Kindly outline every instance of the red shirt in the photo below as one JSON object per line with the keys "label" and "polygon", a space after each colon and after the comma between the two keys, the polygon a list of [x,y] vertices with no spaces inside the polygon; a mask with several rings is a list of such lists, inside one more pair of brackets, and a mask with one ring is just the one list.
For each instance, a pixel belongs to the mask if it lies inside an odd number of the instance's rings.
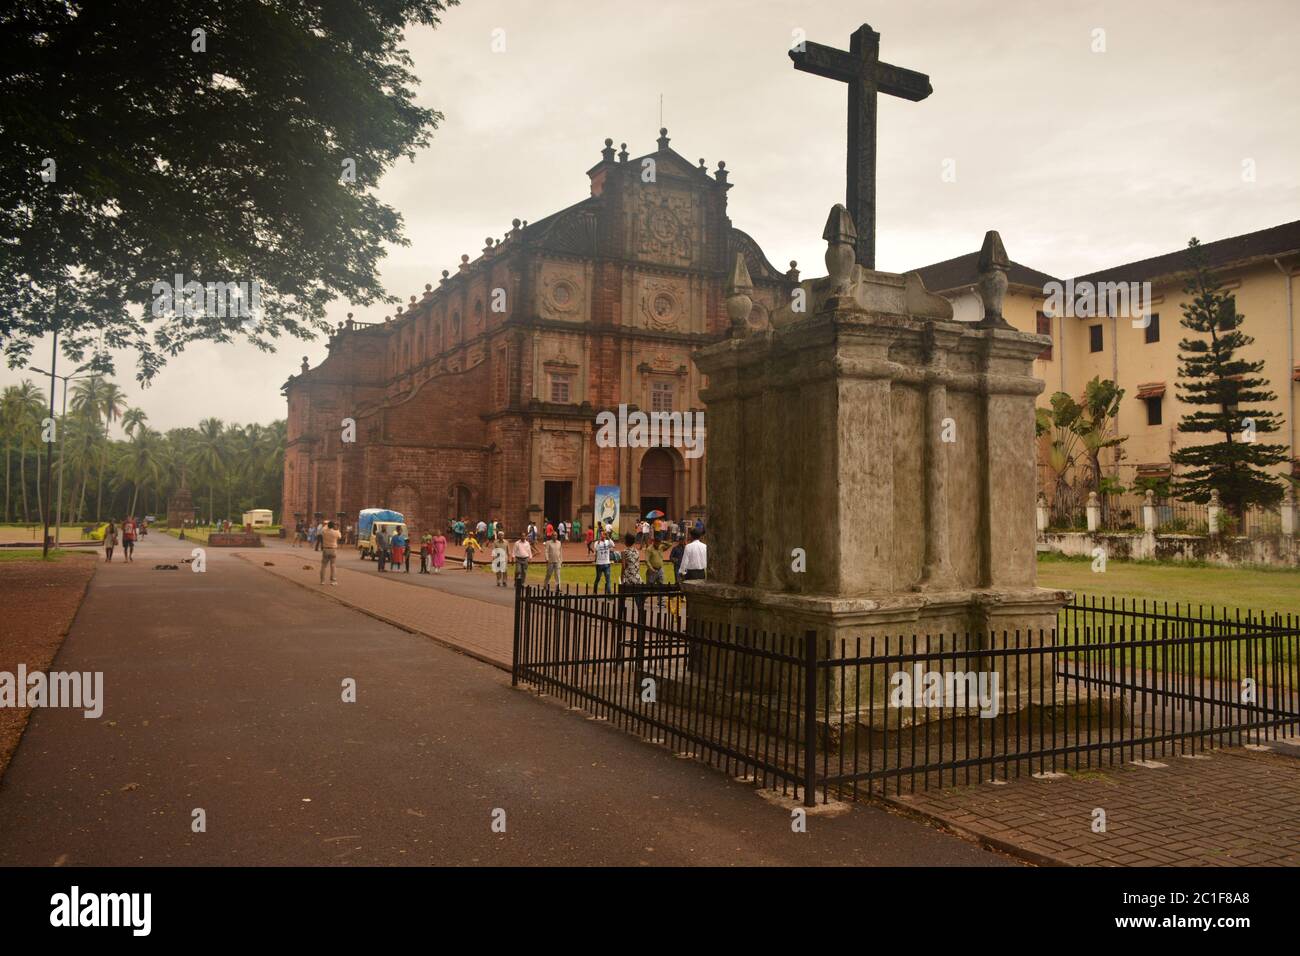
{"label": "red shirt", "polygon": [[133,522],[128,521],[123,526],[123,540],[135,540],[136,536],[136,528]]}

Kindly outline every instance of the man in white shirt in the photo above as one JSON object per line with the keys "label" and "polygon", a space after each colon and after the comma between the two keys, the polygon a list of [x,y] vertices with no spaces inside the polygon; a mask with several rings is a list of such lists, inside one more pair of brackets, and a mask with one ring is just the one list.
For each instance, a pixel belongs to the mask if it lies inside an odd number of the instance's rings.
{"label": "man in white shirt", "polygon": [[592,590],[598,589],[602,576],[604,577],[606,594],[611,593],[611,557],[614,547],[612,542],[603,528],[593,546],[595,557],[595,577]]}
{"label": "man in white shirt", "polygon": [[704,578],[707,567],[707,548],[696,529],[691,529],[689,535],[690,539],[684,550],[680,567],[681,576],[683,580],[699,580]]}

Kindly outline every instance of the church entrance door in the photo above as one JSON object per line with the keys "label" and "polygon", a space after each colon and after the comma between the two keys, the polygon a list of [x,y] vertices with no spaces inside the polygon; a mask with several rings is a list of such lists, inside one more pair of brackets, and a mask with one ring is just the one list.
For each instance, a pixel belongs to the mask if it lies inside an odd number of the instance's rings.
{"label": "church entrance door", "polygon": [[663,449],[655,448],[647,451],[641,462],[640,487],[640,498],[639,503],[642,515],[656,509],[662,511],[671,518],[675,516],[673,496],[675,471],[673,458],[669,452]]}
{"label": "church entrance door", "polygon": [[567,523],[573,520],[574,514],[572,507],[572,481],[551,481],[544,481],[544,518],[554,524],[562,520]]}

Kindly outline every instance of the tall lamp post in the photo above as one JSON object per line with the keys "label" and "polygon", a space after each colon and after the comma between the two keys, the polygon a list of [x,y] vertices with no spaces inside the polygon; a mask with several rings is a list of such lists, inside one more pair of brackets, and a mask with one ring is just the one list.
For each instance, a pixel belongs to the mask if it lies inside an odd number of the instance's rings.
{"label": "tall lamp post", "polygon": [[[54,545],[58,547],[61,537],[61,518],[64,466],[64,442],[61,436],[58,440],[59,446],[59,460],[56,517]],[[52,383],[55,378],[63,380],[63,395],[61,417],[61,422],[66,425],[67,394],[69,381],[93,378],[93,375],[60,375],[37,368],[30,368],[33,373],[41,375],[50,375]],[[53,384],[51,390],[51,417],[53,417]],[[48,521],[46,527],[46,536],[48,540]],[[49,493],[47,480],[47,503]]]}

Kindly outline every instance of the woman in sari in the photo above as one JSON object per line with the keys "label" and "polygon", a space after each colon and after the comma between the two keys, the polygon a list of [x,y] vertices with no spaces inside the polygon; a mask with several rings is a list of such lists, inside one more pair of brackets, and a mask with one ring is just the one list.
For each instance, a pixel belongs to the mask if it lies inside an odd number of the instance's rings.
{"label": "woman in sari", "polygon": [[439,573],[445,562],[445,556],[448,542],[444,534],[440,531],[433,539],[432,544],[432,561],[435,575]]}

